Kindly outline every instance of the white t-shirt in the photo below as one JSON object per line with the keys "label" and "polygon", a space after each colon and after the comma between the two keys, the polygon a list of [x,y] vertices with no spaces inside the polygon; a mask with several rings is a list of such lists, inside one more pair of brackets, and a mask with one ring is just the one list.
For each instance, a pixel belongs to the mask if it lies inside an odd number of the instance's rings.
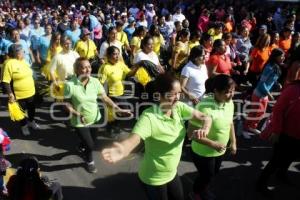
{"label": "white t-shirt", "polygon": [[204,95],[205,91],[205,82],[208,78],[207,68],[206,68],[205,64],[203,64],[199,67],[200,66],[197,66],[190,61],[184,66],[184,67],[182,70],[181,75],[189,79],[186,86],[187,90],[191,93],[197,98],[199,99]]}
{"label": "white t-shirt", "polygon": [[182,13],[178,14],[176,12],[173,16],[173,20],[174,22],[178,21],[182,22],[185,18],[185,17]]}
{"label": "white t-shirt", "polygon": [[106,58],[106,51],[109,46],[114,46],[118,48],[120,52],[120,59],[123,60],[121,59],[122,55],[122,43],[120,41],[116,40],[113,42],[108,43],[107,41],[103,42],[100,48],[100,50],[99,54],[100,58]]}
{"label": "white t-shirt", "polygon": [[160,64],[159,61],[157,54],[153,51],[150,53],[146,54],[142,51],[141,51],[137,53],[134,58],[133,63],[135,64],[141,61],[146,60],[151,62],[155,64],[155,65],[159,65]]}
{"label": "white t-shirt", "polygon": [[171,21],[167,21],[165,22],[168,29],[167,28],[168,32],[168,36],[169,36],[174,32],[175,28],[174,22],[172,19]]}
{"label": "white t-shirt", "polygon": [[72,50],[71,50],[67,53],[61,52],[53,57],[53,58],[50,64],[50,72],[56,73],[55,72],[56,69],[57,71],[58,77],[60,81],[63,81],[68,77],[74,74],[74,70],[73,65],[78,57],[79,57],[79,54],[76,52]]}
{"label": "white t-shirt", "polygon": [[137,27],[142,26],[146,27],[147,29],[148,27],[148,23],[145,19],[144,21],[138,21],[137,23]]}

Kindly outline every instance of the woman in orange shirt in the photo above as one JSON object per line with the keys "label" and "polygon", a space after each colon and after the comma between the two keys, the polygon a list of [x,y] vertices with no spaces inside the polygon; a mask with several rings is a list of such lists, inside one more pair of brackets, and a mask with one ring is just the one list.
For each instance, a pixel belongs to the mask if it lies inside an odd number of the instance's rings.
{"label": "woman in orange shirt", "polygon": [[269,43],[270,45],[270,35],[268,34],[263,34],[258,38],[255,46],[250,55],[250,68],[248,74],[248,78],[253,87],[255,88],[256,85],[259,77],[263,70],[264,65],[265,65],[269,58],[270,54]]}
{"label": "woman in orange shirt", "polygon": [[207,63],[207,67],[208,75],[209,77],[213,77],[219,74],[224,74],[231,75],[232,71],[233,71],[232,66],[232,64],[229,56],[227,55],[226,54],[226,45],[223,39],[218,39],[214,42],[213,47],[213,49],[208,62]]}
{"label": "woman in orange shirt", "polygon": [[286,27],[286,29],[285,27],[281,33],[281,36],[279,42],[279,48],[280,48],[285,52],[286,56],[289,49],[290,49],[292,40],[291,37],[292,30],[290,28]]}
{"label": "woman in orange shirt", "polygon": [[269,47],[270,53],[273,49],[278,48],[279,48],[279,41],[280,37],[278,32],[276,31],[275,31],[271,33],[271,41]]}
{"label": "woman in orange shirt", "polygon": [[227,14],[226,16],[225,14],[224,20],[225,18],[224,23],[224,33],[230,32],[229,33],[233,31],[234,27],[234,25],[231,15]]}

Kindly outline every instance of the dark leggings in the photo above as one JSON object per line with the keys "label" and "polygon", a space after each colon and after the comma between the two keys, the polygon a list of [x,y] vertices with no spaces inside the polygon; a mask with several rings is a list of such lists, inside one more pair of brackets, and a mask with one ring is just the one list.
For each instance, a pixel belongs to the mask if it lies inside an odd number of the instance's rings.
{"label": "dark leggings", "polygon": [[184,196],[182,184],[179,176],[177,174],[174,179],[167,183],[163,185],[155,186],[149,185],[142,182],[141,183],[146,193],[147,199],[150,200],[184,200]]}
{"label": "dark leggings", "polygon": [[197,154],[192,151],[191,152],[193,161],[197,169],[198,173],[198,175],[195,181],[193,186],[193,190],[195,194],[200,194],[200,195],[208,190],[209,185],[213,178],[219,171],[222,162],[223,156],[213,157],[204,157]]}
{"label": "dark leggings", "polygon": [[35,109],[34,96],[31,97],[23,99],[19,99],[18,102],[20,106],[24,111],[27,110],[28,118],[29,119],[25,118],[24,119],[20,121],[21,126],[25,126],[27,124],[27,120],[29,120],[31,123],[34,119],[35,115]]}
{"label": "dark leggings", "polygon": [[76,127],[76,132],[78,135],[85,150],[84,151],[85,157],[86,155],[87,162],[91,162],[94,161],[92,153],[95,145],[95,141],[97,136],[97,130],[96,128],[86,127]]}
{"label": "dark leggings", "polygon": [[273,154],[270,161],[269,162],[263,170],[261,175],[259,179],[260,183],[265,184],[267,184],[268,179],[269,180],[270,176],[276,172],[278,172],[278,175],[284,177],[286,176],[288,169],[292,162],[296,160],[298,158],[300,158],[300,139],[297,139],[289,136],[285,134],[281,134],[279,140],[277,141],[279,142],[274,145]]}

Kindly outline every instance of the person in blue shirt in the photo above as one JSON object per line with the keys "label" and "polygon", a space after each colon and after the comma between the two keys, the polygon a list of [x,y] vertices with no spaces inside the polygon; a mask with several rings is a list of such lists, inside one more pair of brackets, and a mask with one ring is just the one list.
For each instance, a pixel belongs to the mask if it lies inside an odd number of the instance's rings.
{"label": "person in blue shirt", "polygon": [[8,53],[8,48],[11,44],[11,42],[9,40],[5,39],[4,30],[4,28],[2,27],[0,27],[0,64],[2,64],[4,62],[5,58]]}
{"label": "person in blue shirt", "polygon": [[31,48],[33,52],[33,53],[36,57],[35,58],[37,57],[37,53],[39,41],[40,37],[44,35],[45,33],[44,27],[41,27],[40,25],[40,21],[39,19],[35,19],[34,22],[33,28],[30,30],[29,35],[29,39],[31,44]]}
{"label": "person in blue shirt", "polygon": [[128,39],[128,41],[132,41],[131,40],[133,36],[134,31],[135,33],[135,21],[134,17],[129,17],[128,20],[129,25],[124,29],[124,31],[127,35]]}
{"label": "person in blue shirt", "polygon": [[277,82],[279,78],[282,73],[280,65],[281,66],[285,58],[285,54],[283,50],[279,48],[275,48],[271,53],[270,57],[267,63],[264,68],[259,81],[256,87],[253,92],[251,100],[251,112],[249,112],[244,125],[244,130],[243,134],[246,139],[250,138],[251,133],[260,134],[260,132],[257,128],[259,122],[262,118],[265,113],[269,100],[275,100],[271,93],[272,88]]}
{"label": "person in blue shirt", "polygon": [[72,43],[72,47],[73,49],[76,43],[80,38],[81,33],[81,29],[79,27],[78,22],[76,18],[74,18],[73,20],[72,18],[71,25],[71,30],[66,30],[65,35],[71,39]]}
{"label": "person in blue shirt", "polygon": [[[17,29],[13,29],[11,32],[11,42],[12,42],[11,44],[19,44],[21,45],[23,50],[24,50],[24,58],[30,65],[35,62],[32,52],[27,42],[21,39],[20,38],[20,34],[18,30]],[[10,46],[12,45],[8,45]]]}
{"label": "person in blue shirt", "polygon": [[51,24],[47,24],[45,27],[45,35],[39,38],[37,46],[37,63],[42,66],[45,64],[47,58],[47,54],[49,46],[50,46],[50,42],[52,35],[52,26]]}

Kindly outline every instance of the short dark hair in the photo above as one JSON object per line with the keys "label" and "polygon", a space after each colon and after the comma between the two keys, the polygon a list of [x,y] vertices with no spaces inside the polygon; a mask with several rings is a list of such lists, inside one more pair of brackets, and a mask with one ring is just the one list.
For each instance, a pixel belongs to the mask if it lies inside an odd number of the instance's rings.
{"label": "short dark hair", "polygon": [[175,82],[179,82],[179,81],[173,74],[169,72],[169,73],[160,74],[156,79],[155,82],[155,89],[160,95],[165,96],[165,94],[169,92],[173,89],[173,85]]}
{"label": "short dark hair", "polygon": [[118,48],[115,46],[109,46],[106,51],[106,54],[108,58],[112,56],[115,50],[118,50],[120,52],[119,48]]}
{"label": "short dark hair", "polygon": [[220,74],[212,78],[207,79],[207,80],[205,84],[206,89],[206,93],[213,93],[214,91],[221,92],[225,91],[231,88],[231,87],[236,85],[236,84],[232,78],[228,75],[224,74]]}
{"label": "short dark hair", "polygon": [[75,73],[80,66],[80,63],[83,61],[88,61],[88,62],[90,61],[86,58],[84,57],[80,57],[76,59],[73,65],[74,71]]}
{"label": "short dark hair", "polygon": [[273,49],[269,58],[268,63],[274,64],[276,62],[276,58],[278,58],[280,56],[284,55],[285,53],[282,49],[278,48],[274,48],[276,49]]}
{"label": "short dark hair", "polygon": [[8,52],[8,56],[11,58],[15,58],[17,57],[17,53],[22,50],[23,50],[22,46],[19,44],[13,44],[9,47]]}
{"label": "short dark hair", "polygon": [[154,40],[153,39],[152,36],[148,35],[147,35],[142,39],[140,48],[143,49],[147,44],[150,39]]}
{"label": "short dark hair", "polygon": [[199,46],[196,46],[192,48],[189,56],[189,60],[193,62],[194,62],[195,59],[200,56],[205,55],[205,53],[204,49],[201,45],[197,45]]}

